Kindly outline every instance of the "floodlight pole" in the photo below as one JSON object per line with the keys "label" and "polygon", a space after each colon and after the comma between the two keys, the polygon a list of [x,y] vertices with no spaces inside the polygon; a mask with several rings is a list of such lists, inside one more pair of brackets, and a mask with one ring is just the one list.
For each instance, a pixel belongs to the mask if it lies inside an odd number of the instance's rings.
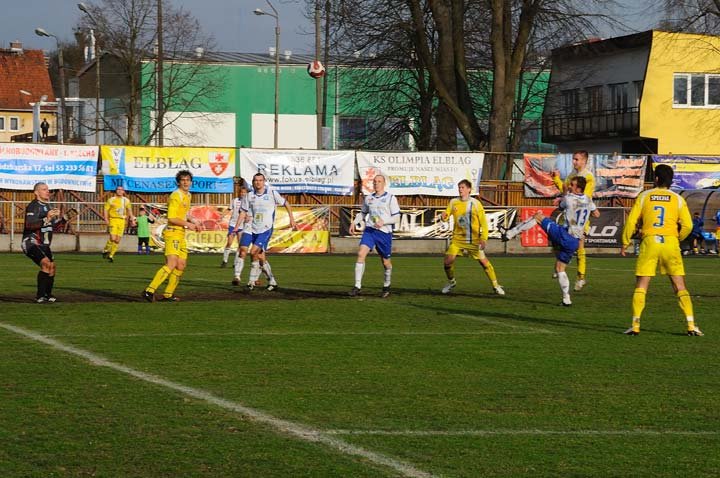
{"label": "floodlight pole", "polygon": [[280,35],[279,14],[275,8],[269,0],[265,0],[274,13],[266,12],[260,9],[256,9],[252,12],[256,15],[265,15],[273,17],[276,21],[275,34],[275,81],[274,104],[274,149],[278,148],[279,113],[279,66],[280,44]]}
{"label": "floodlight pole", "polygon": [[[96,74],[96,94],[95,109],[96,107],[95,116],[95,134],[96,144],[100,144],[100,93],[101,81],[100,77],[101,73],[100,56],[100,50],[97,37],[91,29],[93,37]],[[78,8],[86,14],[97,28],[99,24],[95,19],[88,8],[84,3],[81,2],[77,4]]]}

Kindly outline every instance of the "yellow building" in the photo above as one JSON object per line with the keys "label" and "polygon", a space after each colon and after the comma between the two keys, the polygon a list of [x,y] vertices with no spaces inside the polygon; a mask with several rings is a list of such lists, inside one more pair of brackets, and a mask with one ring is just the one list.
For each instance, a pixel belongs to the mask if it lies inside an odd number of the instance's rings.
{"label": "yellow building", "polygon": [[674,33],[654,30],[605,40],[595,40],[553,50],[551,76],[543,118],[543,142],[556,144],[560,153],[583,149],[596,153],[645,153],[699,155],[720,155],[720,136],[717,129],[720,124],[720,37],[696,34]]}

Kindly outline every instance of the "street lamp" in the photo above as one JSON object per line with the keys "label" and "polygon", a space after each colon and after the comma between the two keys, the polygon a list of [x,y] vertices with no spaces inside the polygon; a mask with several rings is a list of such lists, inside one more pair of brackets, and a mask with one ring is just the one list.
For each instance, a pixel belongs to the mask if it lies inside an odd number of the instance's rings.
{"label": "street lamp", "polygon": [[[100,67],[100,53],[98,43],[93,31],[91,29],[91,34],[93,37],[94,51],[96,70],[96,93],[95,116],[95,134],[96,144],[100,144]],[[77,4],[77,5],[80,10],[86,14],[96,28],[97,30],[98,23],[85,3],[81,2]]]}
{"label": "street lamp", "polygon": [[279,16],[277,11],[269,0],[265,0],[269,7],[272,9],[273,13],[267,12],[257,8],[252,12],[257,16],[266,15],[275,18],[276,23],[275,32],[275,73],[274,114],[274,148],[278,149],[278,121],[279,99],[279,58],[280,50],[279,46],[280,40],[280,35]]}
{"label": "street lamp", "polygon": [[58,130],[58,143],[63,144],[64,134],[67,130],[67,121],[65,99],[66,94],[65,91],[65,80],[63,55],[59,40],[56,35],[50,33],[39,27],[34,30],[37,36],[52,37],[55,39],[58,53],[58,57],[60,81],[60,93],[61,93],[59,114],[60,118]]}

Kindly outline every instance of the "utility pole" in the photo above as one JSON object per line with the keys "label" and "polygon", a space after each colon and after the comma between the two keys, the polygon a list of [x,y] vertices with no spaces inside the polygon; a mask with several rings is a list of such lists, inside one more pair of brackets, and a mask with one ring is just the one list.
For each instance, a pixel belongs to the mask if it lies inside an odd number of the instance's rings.
{"label": "utility pole", "polygon": [[[323,122],[323,103],[322,99],[323,83],[324,75],[315,79],[316,83],[316,131],[317,149],[324,149],[322,140]],[[315,5],[315,60],[320,62],[321,54],[321,19],[320,0],[316,0]]]}
{"label": "utility pole", "polygon": [[158,47],[157,52],[157,63],[156,80],[157,90],[156,94],[157,100],[157,119],[156,117],[158,131],[157,140],[158,146],[164,146],[164,109],[163,60],[164,55],[163,48],[163,29],[162,0],[157,0],[157,43]]}

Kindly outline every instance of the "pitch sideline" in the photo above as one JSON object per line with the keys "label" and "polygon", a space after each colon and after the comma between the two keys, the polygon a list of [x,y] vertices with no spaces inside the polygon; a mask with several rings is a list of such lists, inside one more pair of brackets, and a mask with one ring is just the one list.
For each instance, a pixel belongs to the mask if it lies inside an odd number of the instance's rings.
{"label": "pitch sideline", "polygon": [[85,359],[93,365],[105,367],[131,376],[143,381],[179,392],[190,397],[203,401],[240,414],[252,420],[269,426],[282,434],[289,435],[306,442],[323,444],[343,454],[362,458],[374,464],[390,468],[404,476],[412,478],[434,478],[432,474],[419,469],[409,464],[346,442],[320,430],[298,423],[278,418],[256,409],[245,406],[239,403],[221,398],[203,390],[176,383],[155,375],[139,371],[127,366],[108,360],[101,356],[85,350],[68,345],[30,330],[0,322],[0,328],[35,341],[49,346],[54,349]]}

